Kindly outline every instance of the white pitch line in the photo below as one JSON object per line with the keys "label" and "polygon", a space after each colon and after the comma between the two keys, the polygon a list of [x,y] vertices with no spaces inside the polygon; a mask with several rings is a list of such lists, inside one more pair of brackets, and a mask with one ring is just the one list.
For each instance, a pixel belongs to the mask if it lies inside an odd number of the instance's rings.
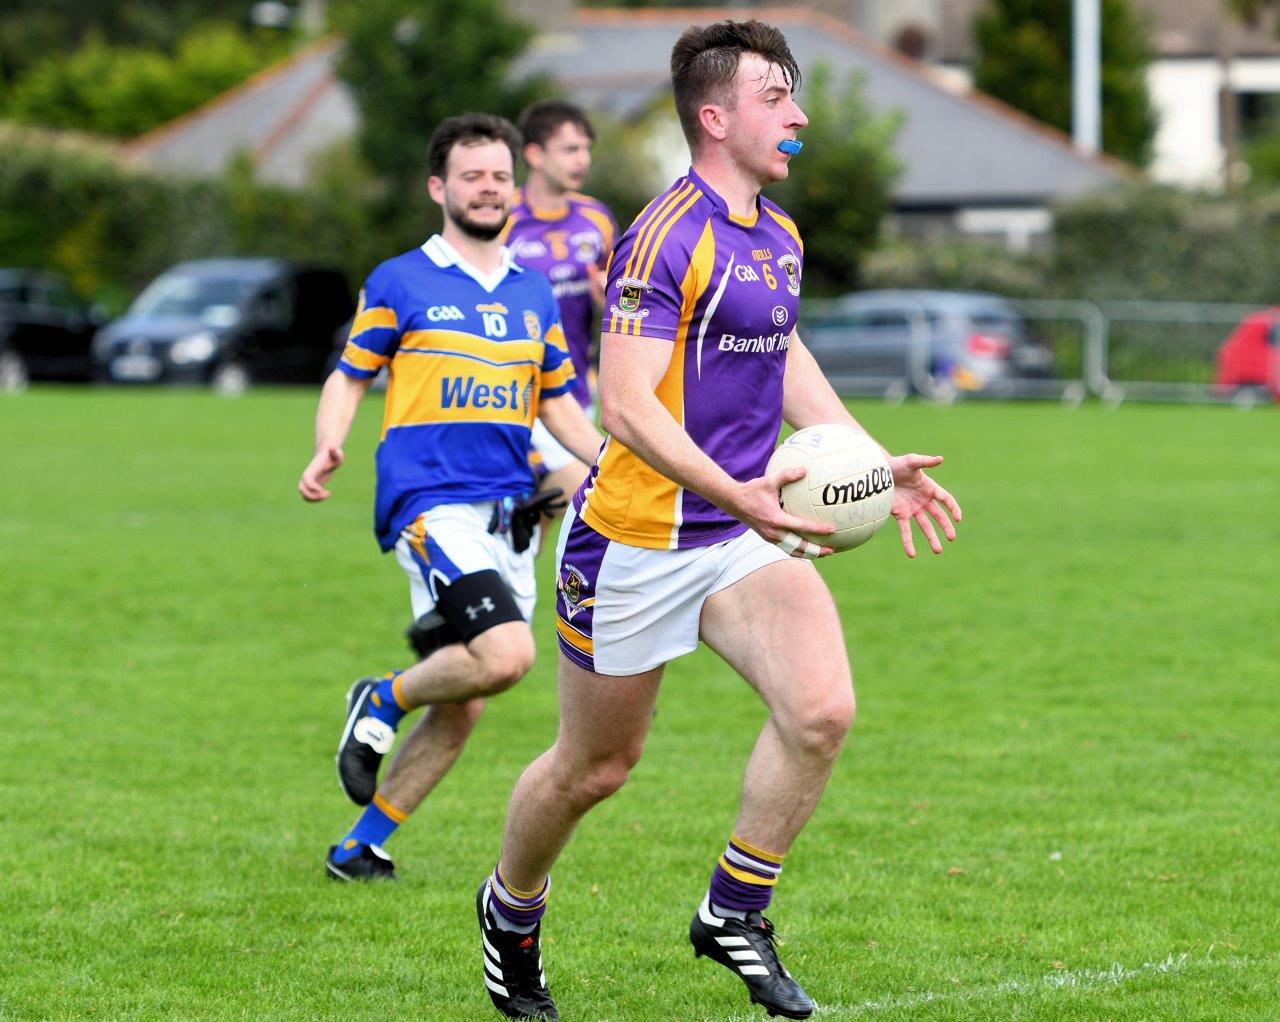
{"label": "white pitch line", "polygon": [[[1031,980],[1011,979],[974,988],[924,992],[869,1000],[856,1004],[820,1004],[814,1014],[836,1016],[859,1017],[890,1011],[909,1009],[939,1002],[958,1002],[997,997],[1010,994],[1043,991],[1091,989],[1117,985],[1138,977],[1176,973],[1186,968],[1207,965],[1218,967],[1243,968],[1251,963],[1249,956],[1225,957],[1208,954],[1196,958],[1185,953],[1169,956],[1158,962],[1147,962],[1135,967],[1127,967],[1117,962],[1105,969],[1057,971]],[[735,1016],[713,1020],[709,1016],[705,1022],[759,1022],[758,1016]]]}

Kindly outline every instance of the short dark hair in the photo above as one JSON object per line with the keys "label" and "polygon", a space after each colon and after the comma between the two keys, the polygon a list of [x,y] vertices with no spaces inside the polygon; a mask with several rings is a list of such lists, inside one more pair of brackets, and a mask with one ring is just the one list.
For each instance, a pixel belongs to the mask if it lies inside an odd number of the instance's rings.
{"label": "short dark hair", "polygon": [[444,119],[436,129],[429,140],[428,149],[429,175],[444,178],[448,157],[455,145],[470,146],[490,142],[502,142],[511,150],[514,167],[520,145],[520,137],[515,127],[507,119],[486,113],[469,113]]}
{"label": "short dark hair", "polygon": [[580,107],[562,100],[546,100],[530,104],[520,115],[517,123],[524,145],[535,144],[544,147],[553,135],[565,124],[571,124],[578,128],[594,143],[596,137],[594,129],[586,114]]}
{"label": "short dark hair", "polygon": [[745,53],[755,53],[781,68],[791,89],[799,89],[801,74],[782,32],[775,27],[754,19],[743,22],[726,20],[705,26],[691,26],[684,31],[673,48],[671,56],[671,76],[676,108],[684,135],[692,150],[701,142],[699,110],[709,100],[732,110],[735,100],[733,86],[741,57]]}

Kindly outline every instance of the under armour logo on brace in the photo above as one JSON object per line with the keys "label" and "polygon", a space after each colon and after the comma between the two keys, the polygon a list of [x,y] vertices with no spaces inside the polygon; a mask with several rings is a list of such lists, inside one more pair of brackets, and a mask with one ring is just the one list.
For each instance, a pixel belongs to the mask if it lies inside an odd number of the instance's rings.
{"label": "under armour logo on brace", "polygon": [[475,621],[481,613],[493,612],[496,608],[490,597],[485,596],[478,607],[468,606],[465,609],[470,621]]}

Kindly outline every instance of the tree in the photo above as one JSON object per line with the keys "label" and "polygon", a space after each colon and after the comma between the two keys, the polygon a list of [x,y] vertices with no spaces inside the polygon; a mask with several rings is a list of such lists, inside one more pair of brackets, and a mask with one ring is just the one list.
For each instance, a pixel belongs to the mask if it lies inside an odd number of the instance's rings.
{"label": "tree", "polygon": [[58,0],[57,4],[43,0],[4,0],[0,21],[0,90],[20,77],[27,69],[49,56],[74,50],[94,35],[111,46],[134,46],[170,52],[180,38],[200,23],[215,20],[245,24],[249,3],[244,0],[167,0],[162,4],[149,0]]}
{"label": "tree", "polygon": [[341,19],[347,42],[340,72],[352,89],[361,110],[360,149],[374,170],[391,181],[395,193],[425,194],[426,140],[443,118],[468,111],[482,111],[512,117],[544,91],[541,81],[515,80],[511,74],[512,64],[532,39],[533,29],[509,15],[504,0],[368,0]]}
{"label": "tree", "polygon": [[861,95],[860,82],[852,77],[837,88],[827,67],[819,62],[806,77],[797,98],[810,121],[800,134],[806,148],[792,160],[790,177],[769,187],[766,194],[794,218],[805,244],[804,266],[805,294],[809,296],[844,292],[857,284],[861,259],[879,240],[882,220],[891,202],[891,188],[900,167],[891,147],[900,121],[893,115],[873,116]]}
{"label": "tree", "polygon": [[146,47],[111,45],[95,34],[69,53],[52,53],[30,67],[8,92],[0,108],[5,116],[24,123],[81,130],[123,138],[135,136],[173,118],[228,89],[285,52],[285,37],[252,34],[228,25],[208,24],[195,28],[178,40],[172,56]]}
{"label": "tree", "polygon": [[[990,0],[973,20],[978,53],[974,67],[974,86],[1067,133],[1071,127],[1071,78],[1072,4],[1064,0]],[[1151,57],[1147,23],[1133,12],[1128,0],[1101,0],[1102,118],[1102,149],[1141,166],[1150,159],[1157,120],[1147,91],[1145,76]]]}

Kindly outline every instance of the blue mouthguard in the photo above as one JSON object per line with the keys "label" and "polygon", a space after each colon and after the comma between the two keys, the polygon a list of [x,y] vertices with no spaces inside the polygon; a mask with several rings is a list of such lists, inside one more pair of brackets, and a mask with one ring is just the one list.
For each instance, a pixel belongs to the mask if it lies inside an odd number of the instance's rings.
{"label": "blue mouthguard", "polygon": [[796,140],[786,139],[778,143],[777,149],[782,152],[793,156],[799,153],[803,146],[803,142]]}

